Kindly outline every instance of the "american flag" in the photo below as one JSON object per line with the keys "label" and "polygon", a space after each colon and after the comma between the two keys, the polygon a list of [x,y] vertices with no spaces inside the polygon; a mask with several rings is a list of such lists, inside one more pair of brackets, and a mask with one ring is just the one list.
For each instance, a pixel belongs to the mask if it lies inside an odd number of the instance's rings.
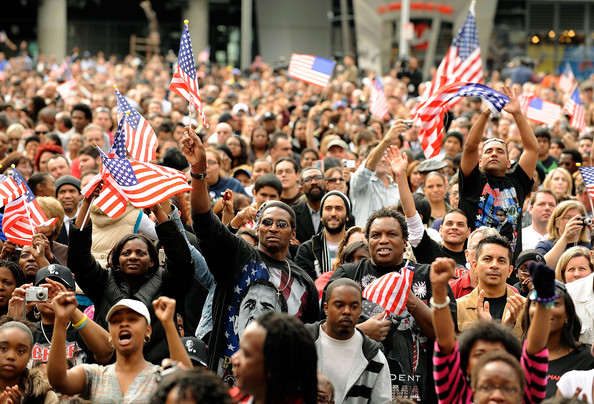
{"label": "american flag", "polygon": [[185,175],[177,170],[166,167],[158,166],[150,163],[130,160],[122,156],[123,132],[118,130],[112,149],[116,150],[112,157],[108,156],[98,147],[104,166],[123,194],[130,202],[134,206],[138,208],[145,208],[150,207],[181,192],[189,191],[193,188],[188,185]]}
{"label": "american flag", "polygon": [[510,100],[507,96],[481,84],[473,83],[456,82],[442,87],[426,101],[420,105],[413,119],[420,122],[420,131],[419,136],[421,140],[421,145],[427,159],[438,155],[441,149],[443,125],[443,116],[453,105],[456,101],[456,97],[464,97],[479,96],[483,99],[494,114],[498,114],[502,109]]}
{"label": "american flag", "polygon": [[20,245],[31,245],[33,235],[35,235],[37,227],[54,225],[58,219],[54,218],[48,220],[45,214],[39,205],[31,190],[18,170],[13,167],[13,180],[22,192],[21,196],[8,203],[5,208],[2,225],[2,229],[7,238],[14,243]]}
{"label": "american flag", "polygon": [[588,167],[580,166],[579,169],[589,193],[590,198],[594,198],[594,167]]}
{"label": "american flag", "polygon": [[0,174],[0,206],[3,206],[22,195],[27,190],[22,186],[18,186],[13,178],[5,175]]}
{"label": "american flag", "polygon": [[568,114],[571,118],[569,124],[572,127],[577,129],[581,132],[585,131],[586,126],[585,115],[585,111],[581,100],[578,86],[576,84],[574,91],[571,93],[571,97],[568,98],[563,108],[564,112]]}
{"label": "american flag", "polygon": [[323,58],[311,55],[295,54],[291,55],[288,71],[289,75],[295,79],[303,81],[321,88],[325,88],[328,84],[332,75],[336,62]]}
{"label": "american flag", "polygon": [[170,90],[178,94],[187,100],[190,104],[194,104],[201,117],[204,126],[208,127],[205,116],[202,109],[202,101],[200,96],[192,47],[188,25],[188,21],[186,20],[180,43],[177,66],[169,87]]}
{"label": "american flag", "polygon": [[530,103],[533,99],[537,98],[535,94],[531,92],[522,92],[518,98],[519,98],[520,105],[521,111],[525,116]]}
{"label": "american flag", "polygon": [[[100,181],[104,182],[101,192],[95,201],[95,203],[105,214],[114,219],[118,217],[126,211],[127,199],[117,183],[106,168],[102,165],[101,173],[92,178],[87,185],[81,192],[88,198],[93,192]],[[125,159],[127,157],[125,143],[126,136],[125,131],[125,121],[128,114],[125,114],[119,122],[114,141],[107,155],[111,158],[121,158]]]}
{"label": "american flag", "polygon": [[555,103],[549,102],[544,100],[540,98],[534,98],[529,104],[526,113],[526,118],[544,124],[549,125],[553,125],[559,120],[562,110],[561,106]]}
{"label": "american flag", "polygon": [[380,80],[377,76],[374,81],[373,86],[371,93],[370,100],[370,112],[378,118],[383,119],[389,112],[387,100]]}
{"label": "american flag", "polygon": [[440,64],[432,81],[429,96],[438,91],[441,86],[457,81],[472,82],[479,82],[483,79],[481,54],[473,6],[471,6],[466,20],[454,39],[446,55]]}
{"label": "american flag", "polygon": [[156,150],[158,143],[157,137],[151,125],[128,101],[119,91],[115,85],[114,87],[116,92],[118,113],[123,117],[128,111],[130,113],[126,120],[125,128],[127,133],[125,145],[133,158],[139,161],[148,162],[156,159]]}
{"label": "american flag", "polygon": [[566,93],[570,93],[572,89],[576,83],[575,77],[571,68],[570,64],[567,62],[558,82],[558,85],[561,90]]}
{"label": "american flag", "polygon": [[398,315],[402,313],[405,309],[414,273],[408,266],[403,266],[402,273],[396,272],[391,272],[382,276],[371,283],[364,289],[362,294],[364,298],[382,307],[390,312]]}

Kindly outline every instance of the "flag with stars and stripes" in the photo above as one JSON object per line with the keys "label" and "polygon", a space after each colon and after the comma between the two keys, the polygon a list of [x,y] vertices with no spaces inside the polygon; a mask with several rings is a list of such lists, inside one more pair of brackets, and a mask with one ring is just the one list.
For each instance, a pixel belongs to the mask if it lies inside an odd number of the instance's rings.
{"label": "flag with stars and stripes", "polygon": [[378,278],[365,287],[362,294],[364,298],[382,307],[391,313],[399,315],[405,310],[408,298],[414,273],[414,269],[405,265],[400,272],[391,272]]}
{"label": "flag with stars and stripes", "polygon": [[293,78],[324,89],[328,84],[333,73],[336,62],[324,58],[311,55],[296,54],[292,54],[289,64],[288,70],[288,74]]}
{"label": "flag with stars and stripes", "polygon": [[[94,202],[105,214],[114,219],[125,213],[127,203],[127,199],[117,183],[106,168],[105,166],[101,166],[101,172],[91,179],[87,185],[81,192],[88,198],[93,192],[99,182],[103,181],[103,187],[98,197]],[[124,159],[127,157],[126,150],[126,135],[125,131],[126,121],[128,114],[124,114],[118,125],[113,143],[108,153],[108,158],[120,158]]]}
{"label": "flag with stars and stripes", "polygon": [[52,226],[57,222],[58,218],[53,218],[48,220],[28,185],[18,170],[13,167],[13,179],[18,188],[22,191],[21,196],[8,203],[5,208],[2,224],[2,230],[7,239],[18,245],[31,245],[33,236],[41,226]]}
{"label": "flag with stars and stripes", "polygon": [[590,197],[590,198],[594,199],[594,167],[588,167],[580,166],[579,169],[582,176]]}
{"label": "flag with stars and stripes", "polygon": [[440,64],[433,78],[430,93],[424,98],[427,98],[438,91],[441,86],[457,81],[472,82],[476,83],[481,82],[483,78],[481,54],[473,5],[471,5],[465,22],[457,34],[444,58]]}
{"label": "flag with stars and stripes", "polygon": [[119,91],[116,87],[115,89],[117,100],[117,107],[118,113],[122,118],[127,112],[131,112],[126,119],[126,141],[125,145],[133,158],[139,161],[146,162],[152,161],[156,159],[156,149],[158,145],[158,139],[151,125],[128,101]]}
{"label": "flag with stars and stripes", "polygon": [[533,121],[548,125],[553,125],[560,119],[562,111],[562,107],[555,103],[546,101],[540,98],[536,97],[531,100],[528,106],[526,113],[526,118]]}
{"label": "flag with stars and stripes", "polygon": [[373,87],[371,91],[370,100],[370,110],[371,114],[381,119],[385,118],[389,113],[388,104],[381,81],[377,76],[373,83]]}
{"label": "flag with stars and stripes", "polygon": [[189,191],[193,188],[188,185],[185,175],[177,170],[144,162],[132,160],[122,157],[124,140],[122,131],[118,130],[112,148],[114,152],[111,157],[107,155],[97,146],[105,169],[104,178],[109,174],[115,182],[110,187],[118,186],[122,193],[130,202],[134,206],[138,208],[148,208],[181,192]]}
{"label": "flag with stars and stripes", "polygon": [[4,206],[8,203],[12,201],[25,193],[26,189],[22,186],[17,185],[16,181],[12,177],[0,174],[0,206]]}
{"label": "flag with stars and stripes", "polygon": [[585,110],[582,103],[578,86],[576,85],[571,95],[567,100],[563,108],[564,112],[571,117],[569,124],[569,126],[577,129],[581,132],[585,131],[586,126],[585,115]]}
{"label": "flag with stars and stripes", "polygon": [[558,87],[565,93],[570,93],[573,87],[575,86],[576,82],[571,66],[567,61],[565,67],[559,78]]}
{"label": "flag with stars and stripes", "polygon": [[186,20],[183,32],[181,37],[176,70],[172,78],[169,89],[182,97],[195,106],[202,120],[204,126],[208,127],[202,107],[202,101],[200,96],[192,47],[188,25]]}
{"label": "flag with stars and stripes", "polygon": [[413,120],[420,122],[420,131],[419,136],[424,154],[427,158],[435,157],[439,154],[441,147],[443,135],[443,116],[453,105],[458,97],[465,97],[478,96],[483,99],[494,114],[498,114],[506,104],[510,101],[509,97],[486,86],[476,83],[472,83],[457,82],[445,86],[441,88],[427,100],[419,106]]}

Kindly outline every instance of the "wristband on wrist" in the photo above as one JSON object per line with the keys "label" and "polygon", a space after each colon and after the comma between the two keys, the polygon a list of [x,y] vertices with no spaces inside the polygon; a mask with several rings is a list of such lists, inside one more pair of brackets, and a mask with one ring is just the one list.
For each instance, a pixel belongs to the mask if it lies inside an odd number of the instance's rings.
{"label": "wristband on wrist", "polygon": [[440,304],[435,302],[433,297],[431,297],[430,302],[431,309],[434,311],[438,309],[443,309],[449,306],[450,302],[450,300],[449,296],[446,296],[446,298],[445,302]]}
{"label": "wristband on wrist", "polygon": [[207,173],[205,172],[200,174],[196,174],[191,171],[190,172],[190,176],[195,179],[200,180],[204,179],[206,177]]}
{"label": "wristband on wrist", "polygon": [[78,322],[74,324],[73,325],[74,328],[78,329],[82,329],[84,326],[84,325],[88,319],[88,316],[85,314],[82,319]]}

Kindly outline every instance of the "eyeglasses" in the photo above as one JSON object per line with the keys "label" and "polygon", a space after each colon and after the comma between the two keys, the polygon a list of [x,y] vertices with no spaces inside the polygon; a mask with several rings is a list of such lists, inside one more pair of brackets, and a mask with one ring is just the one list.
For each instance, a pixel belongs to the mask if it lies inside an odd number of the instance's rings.
{"label": "eyeglasses", "polygon": [[330,397],[328,394],[320,392],[318,392],[317,395],[317,403],[320,404],[326,404],[330,402]]}
{"label": "eyeglasses", "polygon": [[477,386],[477,390],[480,392],[488,394],[492,393],[496,389],[501,391],[504,395],[509,396],[519,393],[520,389],[517,387],[504,385],[506,386],[496,386],[488,384],[484,385],[481,385]]}
{"label": "eyeglasses", "polygon": [[339,183],[344,182],[344,179],[341,177],[337,177],[335,178],[329,178],[328,177],[327,182],[332,183]]}
{"label": "eyeglasses", "polygon": [[[288,227],[289,225],[289,223],[287,221],[283,220],[277,220],[276,222],[276,226],[280,229],[284,229]],[[268,227],[272,226],[275,222],[271,219],[267,218],[261,221],[261,225]]]}
{"label": "eyeglasses", "polygon": [[325,179],[323,175],[314,175],[316,176],[305,177],[301,180],[304,184],[308,184],[312,182],[312,180],[316,180],[318,182],[324,181]]}
{"label": "eyeglasses", "polygon": [[208,166],[211,166],[218,165],[218,162],[215,160],[208,160],[207,163]]}
{"label": "eyeglasses", "polygon": [[50,132],[48,131],[35,131],[35,134],[38,135],[44,135]]}

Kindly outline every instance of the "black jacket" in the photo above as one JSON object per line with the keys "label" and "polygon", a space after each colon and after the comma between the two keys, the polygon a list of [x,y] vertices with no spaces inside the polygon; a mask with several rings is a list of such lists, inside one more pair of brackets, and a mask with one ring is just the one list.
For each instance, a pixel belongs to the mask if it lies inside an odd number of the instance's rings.
{"label": "black jacket", "polygon": [[162,325],[155,315],[152,305],[152,301],[163,295],[176,299],[176,311],[182,310],[184,306],[183,301],[193,281],[194,267],[188,246],[174,222],[170,220],[159,224],[155,228],[167,256],[165,268],[159,268],[149,273],[132,287],[120,269],[104,269],[95,260],[91,253],[92,235],[92,227],[90,223],[80,231],[75,225],[71,223],[68,257],[68,264],[75,276],[76,281],[85,294],[95,304],[95,311],[94,320],[106,330],[108,325],[105,318],[110,308],[118,301],[124,298],[129,298],[142,301],[147,307],[151,315],[152,334],[150,342],[145,345],[144,354],[145,358],[155,364],[160,364],[162,359],[169,357],[168,346]]}
{"label": "black jacket", "polygon": [[324,240],[322,240],[322,234],[316,234],[309,240],[300,245],[295,258],[295,263],[307,272],[313,280],[316,280],[321,274],[332,270],[329,263],[329,259],[324,259],[323,255],[325,250],[324,245]]}
{"label": "black jacket", "polygon": [[[195,232],[201,243],[201,249],[216,282],[216,287],[213,302],[213,328],[209,342],[209,367],[213,370],[221,370],[225,379],[233,377],[230,373],[230,358],[238,349],[239,336],[235,329],[240,312],[240,303],[252,284],[276,281],[270,273],[281,271],[281,285],[276,285],[274,295],[285,304],[280,307],[307,323],[316,322],[319,318],[319,296],[313,280],[300,268],[291,261],[278,261],[266,255],[229,231],[211,211],[203,214],[193,214],[193,224]],[[290,266],[291,281],[288,280]],[[280,296],[276,295],[276,290],[281,292]]]}
{"label": "black jacket", "polygon": [[[297,230],[296,231],[296,239],[301,243],[308,241],[315,233],[316,235],[318,229],[314,229],[314,227],[311,219],[311,215],[305,199],[300,202],[292,207],[296,215]],[[320,225],[321,228],[321,222]]]}

